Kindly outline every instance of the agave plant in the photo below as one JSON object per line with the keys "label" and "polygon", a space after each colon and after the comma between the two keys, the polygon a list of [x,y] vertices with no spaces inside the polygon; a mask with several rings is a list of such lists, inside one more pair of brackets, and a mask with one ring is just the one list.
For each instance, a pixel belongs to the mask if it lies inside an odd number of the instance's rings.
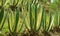
{"label": "agave plant", "polygon": [[[9,12],[8,15],[8,19],[7,17],[8,22],[8,26],[10,33],[8,33],[12,36],[13,35],[14,36],[18,35],[17,34],[18,31],[18,34],[21,30],[24,22],[22,23],[21,28],[19,25],[19,31],[18,29],[18,25],[21,24],[17,22],[19,22],[19,17],[20,13],[19,10],[16,10],[14,15],[14,19],[15,20],[9,18]],[[10,21],[12,20],[12,22]],[[13,16],[13,13],[12,14]],[[11,18],[12,18],[12,17],[11,16]],[[15,34],[16,34],[17,35],[15,35]]]}
{"label": "agave plant", "polygon": [[0,35],[4,36],[4,34],[2,34],[5,22],[7,18],[7,12],[5,12],[5,10],[4,6],[6,1],[2,0],[1,2],[0,11]]}
{"label": "agave plant", "polygon": [[[28,10],[30,11],[28,13],[29,13],[29,17],[28,18],[29,18],[29,20],[27,20],[28,22],[27,22],[28,24],[25,24],[25,26],[27,30],[27,33],[29,33],[28,35],[30,34],[30,36],[33,36],[33,34],[37,34],[38,31],[37,31],[37,17],[38,15],[37,14],[39,13],[37,12],[37,5],[38,5],[38,1],[34,0],[32,3],[31,1],[28,1]],[[27,25],[29,25],[28,27]],[[33,2],[34,2],[34,3]],[[36,2],[36,3],[35,3]],[[25,20],[26,21],[26,20]],[[25,33],[24,34],[25,34]],[[38,36],[39,36],[39,35]]]}
{"label": "agave plant", "polygon": [[59,32],[60,28],[59,27],[59,15],[57,11],[55,14],[54,22],[54,26],[52,30],[54,31],[52,32]]}
{"label": "agave plant", "polygon": [[[33,34],[36,34],[36,35],[34,35],[35,36],[37,35],[37,36],[39,36],[40,33],[39,33],[40,31],[43,30],[43,32],[46,35],[46,32],[49,32],[53,28],[54,30],[56,30],[55,28],[60,29],[60,17],[59,15],[58,12],[55,12],[55,10],[57,11],[58,10],[57,5],[55,4],[55,2],[57,3],[58,1],[56,2],[56,0],[55,1],[53,4],[48,4],[48,7],[50,11],[45,11],[46,10],[44,6],[45,6],[45,4],[47,4],[48,3],[47,0],[25,0],[23,1],[23,0],[11,0],[11,3],[12,5],[9,4],[9,9],[8,10],[10,10],[11,8],[12,12],[11,11],[5,12],[5,7],[7,3],[7,0],[3,0],[1,1],[3,3],[1,4],[0,9],[1,11],[0,11],[0,31],[3,29],[5,21],[7,19],[8,22],[8,28],[9,28],[9,31],[10,33],[9,33],[12,36],[13,35],[13,36],[16,36],[17,35],[16,33],[18,33],[21,32],[22,30],[25,31],[23,32],[23,36],[24,34],[28,33],[28,35],[27,36],[29,35],[29,36],[33,36]],[[51,11],[54,11],[55,13],[54,16]],[[22,14],[24,15],[24,17],[21,15]],[[23,28],[26,29],[26,30],[23,30]],[[40,3],[43,3],[43,4],[40,4]],[[56,9],[54,7],[56,7]],[[13,12],[15,13],[13,14]],[[48,12],[47,14],[46,12]],[[47,20],[49,21],[47,22]],[[20,21],[22,21],[22,23]],[[58,32],[59,30],[57,30]],[[44,6],[41,5],[44,5]],[[54,6],[54,7],[51,6]],[[53,9],[53,10],[50,10]],[[53,25],[54,25],[54,28]],[[17,8],[19,8],[17,9]],[[26,15],[26,14],[28,14]],[[38,18],[40,18],[38,19]],[[55,22],[53,23],[53,22]],[[26,31],[26,30],[28,30]],[[50,2],[50,1],[49,1]],[[9,3],[9,2],[8,2]],[[20,5],[19,4],[20,4]],[[38,5],[39,4],[39,5]],[[54,4],[54,5],[53,4]],[[18,5],[19,5],[19,6]],[[56,6],[55,6],[56,5]],[[18,6],[18,7],[17,6]],[[38,7],[39,6],[39,7]],[[51,8],[50,8],[51,7]],[[5,12],[5,13],[4,12]],[[6,13],[6,14],[5,13]],[[4,14],[5,14],[5,15]],[[22,17],[22,18],[21,18]],[[48,18],[48,19],[47,19]],[[15,35],[16,34],[16,35]]]}
{"label": "agave plant", "polygon": [[[0,30],[2,30],[3,27],[4,26],[5,21],[7,17],[7,11],[6,14],[4,13],[4,7],[2,7],[0,12]],[[4,15],[5,14],[5,15]]]}
{"label": "agave plant", "polygon": [[[48,32],[52,29],[53,21],[54,23],[54,18],[51,12],[47,13],[45,12],[44,7],[43,7],[41,19],[40,25],[39,29],[42,28],[42,33],[47,36],[51,36],[50,35]],[[47,23],[47,18],[49,18],[48,21]]]}

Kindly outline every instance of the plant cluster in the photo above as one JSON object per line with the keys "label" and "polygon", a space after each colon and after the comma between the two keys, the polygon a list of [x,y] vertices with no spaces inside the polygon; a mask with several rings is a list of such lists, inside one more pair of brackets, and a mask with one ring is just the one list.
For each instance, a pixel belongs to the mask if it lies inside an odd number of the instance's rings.
{"label": "plant cluster", "polygon": [[[1,3],[0,8],[0,31],[3,31],[4,27],[5,27],[8,29],[6,35],[7,36],[52,36],[50,35],[51,33],[49,32],[58,32],[59,34],[60,30],[59,32],[60,28],[60,21],[59,10],[57,6],[54,6],[57,5],[53,3],[57,3],[59,0],[56,2],[56,1],[52,3],[49,1],[47,3],[47,0],[46,1],[42,0],[10,0],[12,1],[1,0],[2,5]],[[10,2],[10,3],[9,4],[9,2]],[[48,5],[48,3],[49,3],[49,4]],[[53,5],[53,4],[54,4],[55,5]],[[6,26],[6,25],[7,25],[8,26]]]}

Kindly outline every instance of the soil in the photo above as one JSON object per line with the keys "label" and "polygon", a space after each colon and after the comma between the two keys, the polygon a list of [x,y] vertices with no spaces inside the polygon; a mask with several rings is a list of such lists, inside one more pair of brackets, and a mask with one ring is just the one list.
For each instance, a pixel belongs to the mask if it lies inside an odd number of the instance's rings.
{"label": "soil", "polygon": [[60,36],[60,28],[59,27],[55,27],[51,30],[50,31],[51,36]]}
{"label": "soil", "polygon": [[[60,36],[60,33],[58,33],[54,32],[56,33],[49,32],[51,33],[47,32],[49,33],[45,32],[38,34],[33,32],[28,34],[27,32],[25,35],[25,33],[17,35],[13,35],[16,36]],[[10,34],[6,34],[6,36],[13,36]]]}
{"label": "soil", "polygon": [[12,33],[12,35],[9,31],[8,33],[7,31],[6,36],[13,36],[11,35],[16,36],[18,36],[19,33],[15,32],[17,33]]}
{"label": "soil", "polygon": [[51,34],[50,33],[46,31],[42,31],[43,36],[51,36]]}
{"label": "soil", "polygon": [[27,30],[20,35],[22,36],[39,36],[39,32],[35,31],[32,30],[32,31]]}
{"label": "soil", "polygon": [[[56,27],[54,27],[54,28],[49,31],[50,32],[45,31],[37,32],[39,31],[35,31],[31,30],[33,31],[26,30],[22,33],[18,33],[14,36],[60,36],[60,28]],[[11,36],[11,33],[8,33],[5,35],[10,36]]]}

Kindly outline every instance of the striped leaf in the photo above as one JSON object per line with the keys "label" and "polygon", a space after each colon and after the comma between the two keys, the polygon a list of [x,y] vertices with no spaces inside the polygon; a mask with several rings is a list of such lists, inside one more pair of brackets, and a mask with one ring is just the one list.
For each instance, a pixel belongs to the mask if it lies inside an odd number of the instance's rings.
{"label": "striped leaf", "polygon": [[2,23],[1,24],[1,29],[0,27],[1,31],[3,27],[6,19],[7,17],[7,12],[6,15],[5,15]]}
{"label": "striped leaf", "polygon": [[15,22],[14,32],[16,32],[18,23],[19,19],[19,11],[17,9],[16,13]]}
{"label": "striped leaf", "polygon": [[8,28],[11,33],[12,31],[10,27],[10,24],[9,15],[9,13],[7,17],[9,18],[7,18],[8,22]]}
{"label": "striped leaf", "polygon": [[29,11],[30,15],[29,13],[30,17],[30,27],[32,31],[33,27],[32,24],[33,26],[32,22],[33,24],[32,20],[32,16],[31,7],[31,3],[30,5],[30,13]]}
{"label": "striped leaf", "polygon": [[49,13],[50,17],[49,20],[49,24],[47,30],[48,32],[52,27],[52,23],[53,25],[54,18],[53,18],[51,13]]}
{"label": "striped leaf", "polygon": [[37,19],[37,4],[35,4],[35,19],[34,30],[36,31]]}

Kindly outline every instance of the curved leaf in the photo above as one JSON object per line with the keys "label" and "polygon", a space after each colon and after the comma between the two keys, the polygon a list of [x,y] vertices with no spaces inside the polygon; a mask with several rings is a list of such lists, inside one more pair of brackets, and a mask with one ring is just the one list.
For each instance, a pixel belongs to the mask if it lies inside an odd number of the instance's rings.
{"label": "curved leaf", "polygon": [[0,24],[1,24],[4,14],[4,8],[2,8],[0,14]]}
{"label": "curved leaf", "polygon": [[16,15],[15,19],[16,17],[15,22],[14,32],[16,32],[18,23],[19,19],[19,11],[17,9],[16,14]]}

